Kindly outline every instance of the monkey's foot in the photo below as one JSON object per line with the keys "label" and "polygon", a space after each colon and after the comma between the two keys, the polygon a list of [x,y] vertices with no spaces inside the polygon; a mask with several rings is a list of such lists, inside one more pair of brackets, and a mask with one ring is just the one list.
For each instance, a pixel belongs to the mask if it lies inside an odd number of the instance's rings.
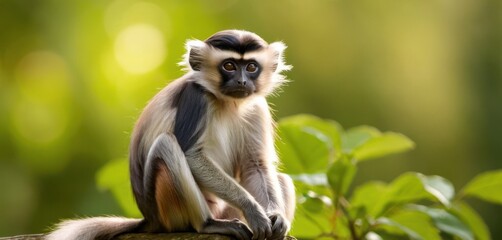
{"label": "monkey's foot", "polygon": [[214,233],[226,235],[233,237],[240,240],[251,240],[253,235],[250,229],[244,223],[237,219],[231,220],[208,219],[200,233]]}

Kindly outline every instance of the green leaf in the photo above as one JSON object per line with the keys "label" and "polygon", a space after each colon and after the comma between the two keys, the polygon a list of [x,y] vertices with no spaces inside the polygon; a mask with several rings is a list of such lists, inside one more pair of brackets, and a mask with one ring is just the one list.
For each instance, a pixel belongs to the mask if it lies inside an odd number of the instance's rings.
{"label": "green leaf", "polygon": [[400,206],[405,203],[415,202],[424,199],[430,198],[430,194],[425,190],[423,184],[419,178],[417,173],[412,172],[408,172],[403,174],[398,177],[388,185],[387,189],[384,193],[385,195],[379,200],[378,205],[374,206],[374,209],[372,213],[374,217],[379,217],[388,214],[388,210],[393,209],[397,206]]}
{"label": "green leaf", "polygon": [[332,120],[326,119],[322,119],[318,117],[312,115],[304,114],[300,114],[281,119],[280,124],[294,124],[300,126],[308,127],[313,128],[321,132],[328,137],[330,142],[330,146],[333,146],[336,151],[341,152],[341,134],[343,133],[343,129],[341,125],[337,122]]}
{"label": "green leaf", "polygon": [[395,222],[413,231],[419,235],[422,239],[431,240],[441,240],[441,237],[437,228],[435,228],[431,219],[427,214],[420,212],[415,211],[403,210],[396,213],[389,217],[391,219]]}
{"label": "green leaf", "polygon": [[311,192],[314,192],[320,195],[322,195],[330,197],[332,196],[332,192],[329,186],[321,185],[310,185],[300,181],[294,181],[295,188],[297,195],[297,196]]}
{"label": "green leaf", "polygon": [[483,200],[499,204],[502,204],[502,170],[497,170],[493,171],[487,172],[481,174],[477,176],[470,182],[465,187],[462,192],[466,196],[471,196],[479,198]]}
{"label": "green leaf", "polygon": [[[306,210],[302,204],[299,204],[296,211],[290,235],[294,236],[298,238],[313,238],[323,234],[331,232],[333,224],[330,220],[330,216],[334,213],[331,210],[315,213],[310,212]],[[340,230],[343,231],[343,229]]]}
{"label": "green leaf", "polygon": [[457,217],[446,211],[442,209],[432,208],[420,205],[410,205],[409,208],[415,210],[425,213],[432,219],[434,223],[437,228],[444,232],[458,237],[463,240],[474,240],[473,234],[469,228],[461,221]]}
{"label": "green leaf", "polygon": [[314,197],[310,197],[306,199],[306,200],[303,204],[305,209],[310,212],[314,213],[318,213],[323,211],[322,210],[324,209],[324,202],[319,198]]}
{"label": "green leaf", "polygon": [[477,240],[490,240],[491,238],[489,230],[485,223],[478,213],[465,203],[461,202],[456,202],[451,210],[461,221],[468,225]]}
{"label": "green leaf", "polygon": [[410,202],[426,198],[430,196],[424,189],[422,182],[418,176],[418,174],[413,172],[409,172],[401,175],[397,178],[390,184],[390,188],[388,193],[387,200],[388,202],[399,203]]}
{"label": "green leaf", "polygon": [[297,195],[306,194],[310,192],[314,192],[322,195],[331,196],[332,192],[329,186],[326,174],[324,173],[317,174],[305,174],[289,175],[293,179],[297,194]]}
{"label": "green leaf", "polygon": [[401,175],[394,180],[389,185],[379,182],[370,182],[360,186],[355,189],[351,202],[354,207],[363,207],[369,215],[373,217],[379,217],[392,207],[425,199],[435,200],[444,204],[449,205],[454,193],[453,185],[447,180],[438,176],[426,176],[422,174],[413,172],[409,172]]}
{"label": "green leaf", "polygon": [[291,178],[296,182],[301,182],[308,185],[313,186],[328,186],[328,182],[326,174],[322,173],[317,173],[319,174],[302,174],[290,175]]}
{"label": "green leaf", "polygon": [[377,129],[373,127],[367,126],[361,126],[353,128],[352,128],[345,132],[342,136],[342,149],[344,153],[351,154],[354,150],[355,149],[360,146],[367,142],[369,140],[373,138],[381,135],[381,132]]}
{"label": "green leaf", "polygon": [[129,177],[128,160],[126,159],[118,159],[111,161],[104,166],[97,172],[96,179],[98,187],[104,190],[110,190],[115,198],[118,202],[121,207],[124,211],[126,216],[133,217],[140,217],[142,216],[136,205],[131,189],[130,181]]}
{"label": "green leaf", "polygon": [[328,208],[332,206],[331,199],[325,196],[319,195],[313,192],[309,192],[309,193],[303,195],[303,199],[302,197],[299,202],[303,207],[305,210],[311,213],[317,214],[327,210]]}
{"label": "green leaf", "polygon": [[372,181],[359,186],[355,189],[350,202],[355,210],[356,211],[360,208],[364,209],[363,212],[365,212],[374,218],[379,215],[382,210],[388,189],[387,185],[382,182]]}
{"label": "green leaf", "polygon": [[377,230],[373,232],[373,231],[368,232],[364,237],[365,240],[409,240],[409,237],[405,235],[397,235],[383,231],[378,231],[378,228]]}
{"label": "green leaf", "polygon": [[337,196],[337,197],[345,195],[349,188],[354,178],[357,169],[355,165],[350,160],[345,157],[340,158],[332,164],[327,173],[328,181],[333,191]]}
{"label": "green leaf", "polygon": [[[333,227],[334,225],[334,228],[332,228],[332,233],[335,233],[339,238],[340,239],[350,239],[351,233],[350,234],[349,224],[348,220],[345,215],[338,214],[334,219],[332,216],[331,223]],[[330,240],[333,240],[333,238],[330,238]]]}
{"label": "green leaf", "polygon": [[330,159],[329,155],[332,142],[326,135],[312,127],[304,126],[302,121],[298,121],[294,118],[287,118],[280,121],[278,125],[278,136],[279,138],[276,144],[278,151],[284,165],[283,171],[288,174],[317,173],[325,171],[330,163]]}
{"label": "green leaf", "polygon": [[414,142],[407,137],[403,135],[398,133],[388,132],[381,135],[374,136],[363,143],[358,145],[353,151],[354,157],[358,161],[381,157],[392,154],[399,153],[412,149],[414,146]]}
{"label": "green leaf", "polygon": [[385,230],[391,233],[404,233],[410,237],[410,239],[416,240],[420,240],[423,239],[420,235],[411,229],[407,227],[388,218],[383,217],[376,220],[377,228]]}
{"label": "green leaf", "polygon": [[453,198],[455,193],[454,187],[450,181],[440,176],[426,176],[422,174],[416,174],[422,182],[424,188],[428,192],[444,205],[446,206],[450,206],[450,202]]}
{"label": "green leaf", "polygon": [[409,172],[401,175],[390,184],[384,203],[385,208],[388,209],[392,206],[404,203],[414,202],[425,199],[435,200],[442,203],[446,206],[450,206],[450,201],[454,194],[454,189],[452,184],[447,180],[439,176],[426,176],[419,173]]}

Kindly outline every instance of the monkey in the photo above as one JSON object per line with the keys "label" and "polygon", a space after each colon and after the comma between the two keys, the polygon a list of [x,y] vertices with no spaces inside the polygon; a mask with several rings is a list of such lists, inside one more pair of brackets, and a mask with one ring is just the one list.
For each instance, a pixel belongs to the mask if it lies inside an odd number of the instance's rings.
{"label": "monkey", "polygon": [[289,176],[278,171],[279,159],[274,146],[275,125],[266,98],[287,81],[282,72],[292,68],[284,62],[285,43],[275,42],[270,44],[254,33],[242,30],[225,30],[216,33],[205,40],[187,40],[184,61],[179,64],[185,68],[186,74],[166,86],[147,104],[134,127],[129,148],[130,178],[134,198],[144,219],[132,219],[117,217],[100,217],[66,221],[59,224],[56,230],[46,236],[45,240],[76,239],[110,239],[120,234],[137,232],[160,233],[191,231],[202,233],[215,233],[246,240],[283,239],[289,232],[295,209],[295,192],[292,180]]}

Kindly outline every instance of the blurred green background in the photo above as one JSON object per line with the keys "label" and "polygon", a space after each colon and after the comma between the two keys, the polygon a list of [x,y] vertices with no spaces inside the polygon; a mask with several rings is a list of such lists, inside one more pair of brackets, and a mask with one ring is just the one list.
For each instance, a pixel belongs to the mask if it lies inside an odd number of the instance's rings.
{"label": "blurred green background", "polygon": [[[184,42],[189,38],[204,39],[221,29],[236,28],[256,32],[269,42],[283,40],[288,46],[286,60],[295,67],[287,76],[293,81],[276,97],[270,97],[277,118],[299,113],[308,113],[337,120],[346,127],[368,124],[383,130],[403,132],[417,143],[417,148],[410,153],[362,164],[356,180],[360,182],[368,179],[390,180],[402,172],[410,170],[441,175],[451,180],[458,189],[479,172],[502,167],[502,2],[498,0],[391,0],[247,1],[227,0],[217,1],[155,0],[147,1],[125,0],[106,1],[90,0],[58,1],[0,0],[0,236],[47,231],[48,226],[63,218],[123,213],[111,195],[96,188],[95,172],[110,160],[127,157],[129,137],[135,120],[149,99],[171,80],[183,75],[177,65],[184,51]],[[502,239],[502,207],[480,202],[472,202],[489,224],[494,239]]]}

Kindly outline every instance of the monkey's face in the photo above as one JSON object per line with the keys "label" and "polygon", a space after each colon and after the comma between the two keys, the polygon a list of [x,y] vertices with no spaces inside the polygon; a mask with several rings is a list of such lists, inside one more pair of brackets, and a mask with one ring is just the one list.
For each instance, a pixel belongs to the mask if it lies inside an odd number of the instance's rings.
{"label": "monkey's face", "polygon": [[204,41],[194,40],[187,43],[187,53],[183,64],[199,76],[196,81],[206,89],[220,99],[243,99],[255,95],[265,96],[271,93],[279,86],[286,81],[280,73],[285,70],[289,70],[290,66],[286,65],[283,61],[283,52],[286,47],[282,42],[276,42],[269,44],[257,35],[250,32],[235,30],[220,31]]}
{"label": "monkey's face", "polygon": [[262,70],[260,65],[254,60],[249,60],[237,59],[229,58],[224,60],[219,66],[219,72],[221,76],[220,91],[225,95],[236,98],[244,98],[249,96],[253,94],[257,91],[256,84]]}

